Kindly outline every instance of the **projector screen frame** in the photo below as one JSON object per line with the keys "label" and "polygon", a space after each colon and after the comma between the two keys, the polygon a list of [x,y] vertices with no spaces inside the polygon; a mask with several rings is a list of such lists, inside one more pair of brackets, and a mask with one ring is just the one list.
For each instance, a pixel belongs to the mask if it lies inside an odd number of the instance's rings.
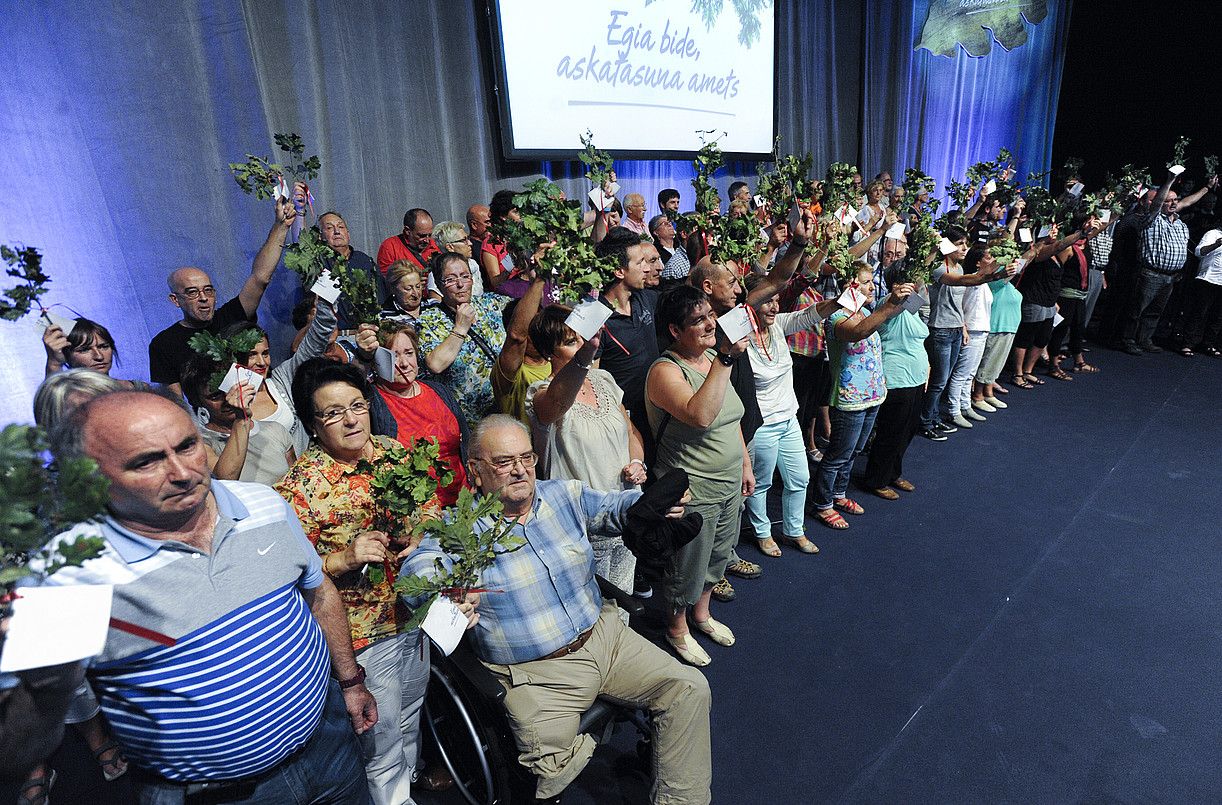
{"label": "projector screen frame", "polygon": [[[492,89],[496,99],[499,128],[498,132],[504,159],[508,162],[563,161],[576,161],[581,144],[575,143],[573,149],[517,149],[514,144],[505,58],[500,19],[500,0],[485,0],[485,12],[488,23],[489,43],[494,83]],[[771,134],[770,142],[775,142],[778,132],[778,81],[780,54],[780,26],[777,5],[778,0],[772,0],[773,64]],[[675,160],[693,158],[697,150],[640,150],[604,149],[615,159],[654,160]],[[771,161],[774,155],[771,150],[763,152],[724,151],[725,159],[733,161]]]}

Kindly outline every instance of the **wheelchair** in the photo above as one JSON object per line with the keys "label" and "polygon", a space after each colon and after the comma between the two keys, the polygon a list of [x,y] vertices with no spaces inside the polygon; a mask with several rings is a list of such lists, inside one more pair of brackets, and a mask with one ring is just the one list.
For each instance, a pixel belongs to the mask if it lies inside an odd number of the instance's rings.
{"label": "wheelchair", "polygon": [[[432,656],[431,678],[423,709],[423,720],[437,753],[454,780],[457,791],[470,805],[505,805],[509,803],[531,803],[535,801],[536,778],[518,762],[518,752],[503,705],[505,690],[492,673],[476,658],[467,641],[463,640],[449,657],[436,650]],[[637,750],[642,760],[651,758],[652,731],[648,713],[599,697],[580,719],[579,733],[592,735],[600,745],[606,743],[619,725],[630,725],[639,735]],[[596,577],[603,597],[612,601],[629,614],[630,622],[639,620],[644,608],[640,602],[600,577]]]}

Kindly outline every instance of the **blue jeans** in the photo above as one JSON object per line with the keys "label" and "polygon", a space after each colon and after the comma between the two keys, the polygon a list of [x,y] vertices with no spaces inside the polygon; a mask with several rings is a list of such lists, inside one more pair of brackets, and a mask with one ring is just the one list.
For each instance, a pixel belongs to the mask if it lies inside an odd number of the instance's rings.
{"label": "blue jeans", "polygon": [[[299,751],[253,781],[217,790],[215,796],[229,805],[248,802],[252,805],[365,805],[371,804],[358,739],[354,732],[338,684],[332,681],[328,687],[323,713],[313,734]],[[186,786],[137,771],[133,782],[140,805],[182,805],[186,800]]]}
{"label": "blue jeans", "polygon": [[1126,344],[1136,344],[1142,346],[1149,346],[1172,291],[1175,275],[1158,273],[1142,267],[1138,273],[1134,295],[1125,325],[1123,340]]}
{"label": "blue jeans", "polygon": [[756,481],[755,492],[746,500],[747,514],[756,538],[761,540],[771,538],[771,523],[766,512],[766,501],[775,469],[779,468],[783,484],[781,501],[782,515],[782,535],[800,538],[804,533],[804,502],[810,478],[804,440],[795,415],[787,420],[758,428],[750,446],[753,470]]}
{"label": "blue jeans", "polygon": [[948,384],[952,368],[956,364],[962,345],[962,328],[941,328],[931,327],[929,337],[925,343],[930,363],[930,376],[922,416],[922,426],[927,430],[938,423],[941,400]]}
{"label": "blue jeans", "polygon": [[880,404],[867,409],[854,411],[844,411],[835,407],[830,408],[831,430],[830,443],[816,472],[814,482],[815,500],[815,509],[824,510],[832,508],[833,500],[845,499],[854,459],[862,452],[873,428]]}

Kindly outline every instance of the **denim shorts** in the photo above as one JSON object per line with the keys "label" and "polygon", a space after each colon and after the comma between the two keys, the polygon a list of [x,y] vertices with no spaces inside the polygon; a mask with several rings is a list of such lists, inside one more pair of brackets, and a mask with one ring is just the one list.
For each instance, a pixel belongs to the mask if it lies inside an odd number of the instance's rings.
{"label": "denim shorts", "polygon": [[1025,323],[1032,323],[1041,322],[1054,317],[1055,313],[1055,305],[1044,306],[1025,302],[1021,306],[1021,321]]}

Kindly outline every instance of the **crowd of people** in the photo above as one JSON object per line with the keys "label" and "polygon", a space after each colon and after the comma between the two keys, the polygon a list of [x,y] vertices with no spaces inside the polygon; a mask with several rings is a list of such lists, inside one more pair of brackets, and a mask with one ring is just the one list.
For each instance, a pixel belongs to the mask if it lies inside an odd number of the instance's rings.
{"label": "crowd of people", "polygon": [[[1175,177],[1126,201],[1126,213],[1107,219],[1084,208],[1060,227],[1030,218],[1021,197],[1003,205],[982,189],[931,254],[910,254],[906,235],[925,198],[908,199],[885,171],[861,187],[857,217],[830,224],[805,203],[780,211],[754,205],[747,183],[731,184],[727,216],[753,216],[760,229],[760,258],[751,265],[714,259],[700,233],[685,229],[676,189],[662,189],[651,217],[643,194],[631,193],[588,216],[595,251],[614,265],[612,282],[590,293],[610,309],[604,327],[589,340],[576,333],[535,255],[516,252],[498,238],[494,224],[518,216],[510,190],[441,224],[417,207],[371,256],[352,245],[346,220],[336,211],[303,222],[291,198],[276,201],[272,227],[238,295],[226,300],[205,271],[189,266],[169,274],[170,300],[183,316],[149,343],[149,379],[113,377],[118,349],[104,324],[79,318],[68,333],[52,325],[44,335],[48,372],[34,405],[58,459],[88,455],[110,481],[109,515],[68,532],[105,538],[103,556],[49,578],[51,584],[115,583],[114,619],[103,654],[92,659],[66,719],[80,728],[109,780],[131,770],[143,802],[172,802],[206,791],[237,801],[411,802],[413,785],[445,786],[443,768],[420,769],[421,707],[429,681],[429,640],[408,622],[421,600],[401,596],[381,566],[428,576],[451,562],[434,537],[397,538],[379,529],[372,464],[394,447],[434,439],[453,476],[437,481],[436,506],[454,506],[463,487],[497,498],[527,548],[498,555],[477,592],[459,599],[473,651],[506,689],[505,705],[523,765],[537,777],[537,798],[555,802],[591,758],[595,742],[577,732],[579,716],[600,694],[648,709],[654,723],[654,802],[710,801],[709,684],[700,672],[736,635],[711,609],[736,597],[730,577],[756,578],[782,550],[819,554],[807,523],[843,530],[866,511],[851,488],[889,502],[917,491],[903,461],[917,435],[935,443],[992,419],[1048,379],[1066,383],[1095,373],[1085,335],[1138,356],[1171,344],[1183,355],[1222,356],[1222,233],[1211,213],[1216,176],[1181,198]],[[347,299],[307,298],[297,307],[291,356],[274,367],[258,309],[295,223],[315,226],[333,252],[373,279],[383,308],[379,323],[359,321]],[[691,532],[661,566],[629,548],[630,511],[644,501]],[[635,632],[599,591],[595,575],[638,597],[660,599],[671,654]],[[200,331],[255,345],[235,361],[261,378],[218,387],[227,365],[189,345]],[[831,226],[850,236],[851,268],[838,273],[824,248]],[[42,763],[28,774],[25,802],[46,802],[54,774]],[[643,489],[680,472],[687,493],[660,506]],[[741,305],[749,309],[751,332],[732,341],[718,322]],[[391,354],[390,379],[373,365],[379,348]],[[759,548],[758,563],[738,554],[742,544]]]}

